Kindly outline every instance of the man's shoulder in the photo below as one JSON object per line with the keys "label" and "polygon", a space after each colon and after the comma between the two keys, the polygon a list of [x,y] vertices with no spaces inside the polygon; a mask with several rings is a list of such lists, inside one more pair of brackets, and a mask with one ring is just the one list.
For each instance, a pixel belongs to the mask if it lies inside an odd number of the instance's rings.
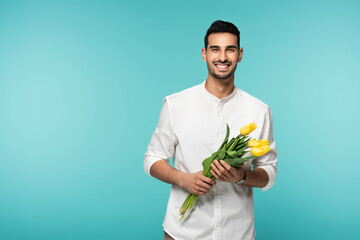
{"label": "man's shoulder", "polygon": [[201,84],[197,84],[197,85],[187,88],[178,92],[176,92],[165,97],[164,101],[167,100],[173,102],[177,102],[187,100],[189,100],[189,98],[197,96],[197,93],[198,95],[200,89],[199,88]]}
{"label": "man's shoulder", "polygon": [[262,109],[266,111],[270,108],[269,107],[267,104],[260,100],[256,97],[248,93],[241,89],[237,88],[238,92],[245,104],[250,105],[257,108],[258,109]]}

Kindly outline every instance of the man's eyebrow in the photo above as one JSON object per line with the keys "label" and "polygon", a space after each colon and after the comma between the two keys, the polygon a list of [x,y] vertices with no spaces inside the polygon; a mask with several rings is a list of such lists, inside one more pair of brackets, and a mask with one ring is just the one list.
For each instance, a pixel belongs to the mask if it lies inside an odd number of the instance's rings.
{"label": "man's eyebrow", "polygon": [[[235,45],[230,45],[225,47],[227,48],[225,49],[233,48],[237,49],[239,48]],[[216,45],[213,45],[208,47],[209,49],[213,49],[220,48],[220,47]]]}
{"label": "man's eyebrow", "polygon": [[226,47],[227,49],[232,48],[238,49],[239,48],[235,45],[230,45]]}

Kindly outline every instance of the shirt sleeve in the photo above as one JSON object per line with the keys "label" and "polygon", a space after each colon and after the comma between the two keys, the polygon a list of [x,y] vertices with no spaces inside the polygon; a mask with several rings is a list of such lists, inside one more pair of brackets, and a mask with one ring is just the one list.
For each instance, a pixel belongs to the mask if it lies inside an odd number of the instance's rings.
{"label": "shirt sleeve", "polygon": [[159,121],[157,126],[152,136],[150,143],[149,143],[147,151],[144,156],[144,170],[147,174],[151,176],[150,171],[151,166],[157,161],[162,160],[169,162],[169,158],[173,157],[175,152],[175,147],[173,135],[171,116],[168,101],[165,97],[162,109],[160,113]]}
{"label": "shirt sleeve", "polygon": [[274,185],[277,173],[277,154],[278,156],[277,150],[275,145],[275,141],[273,137],[272,116],[272,112],[270,108],[268,108],[268,110],[265,116],[263,127],[260,138],[263,139],[268,139],[269,141],[269,145],[271,150],[266,153],[265,155],[255,158],[253,162],[253,169],[261,168],[265,170],[268,174],[269,180],[266,186],[259,188],[263,191],[265,191],[269,189]]}

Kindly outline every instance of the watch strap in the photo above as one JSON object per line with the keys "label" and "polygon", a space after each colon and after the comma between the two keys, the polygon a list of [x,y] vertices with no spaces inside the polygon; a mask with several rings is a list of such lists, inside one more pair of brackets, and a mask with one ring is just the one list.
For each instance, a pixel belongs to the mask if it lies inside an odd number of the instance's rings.
{"label": "watch strap", "polygon": [[234,184],[238,185],[242,185],[246,180],[246,173],[244,170],[244,175],[242,179]]}

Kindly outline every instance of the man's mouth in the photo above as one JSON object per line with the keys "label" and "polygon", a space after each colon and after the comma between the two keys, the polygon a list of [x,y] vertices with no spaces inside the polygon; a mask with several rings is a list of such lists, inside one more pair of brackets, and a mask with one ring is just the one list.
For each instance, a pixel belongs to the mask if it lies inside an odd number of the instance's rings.
{"label": "man's mouth", "polygon": [[216,63],[215,66],[216,67],[221,70],[227,70],[230,66],[230,64],[224,64]]}

